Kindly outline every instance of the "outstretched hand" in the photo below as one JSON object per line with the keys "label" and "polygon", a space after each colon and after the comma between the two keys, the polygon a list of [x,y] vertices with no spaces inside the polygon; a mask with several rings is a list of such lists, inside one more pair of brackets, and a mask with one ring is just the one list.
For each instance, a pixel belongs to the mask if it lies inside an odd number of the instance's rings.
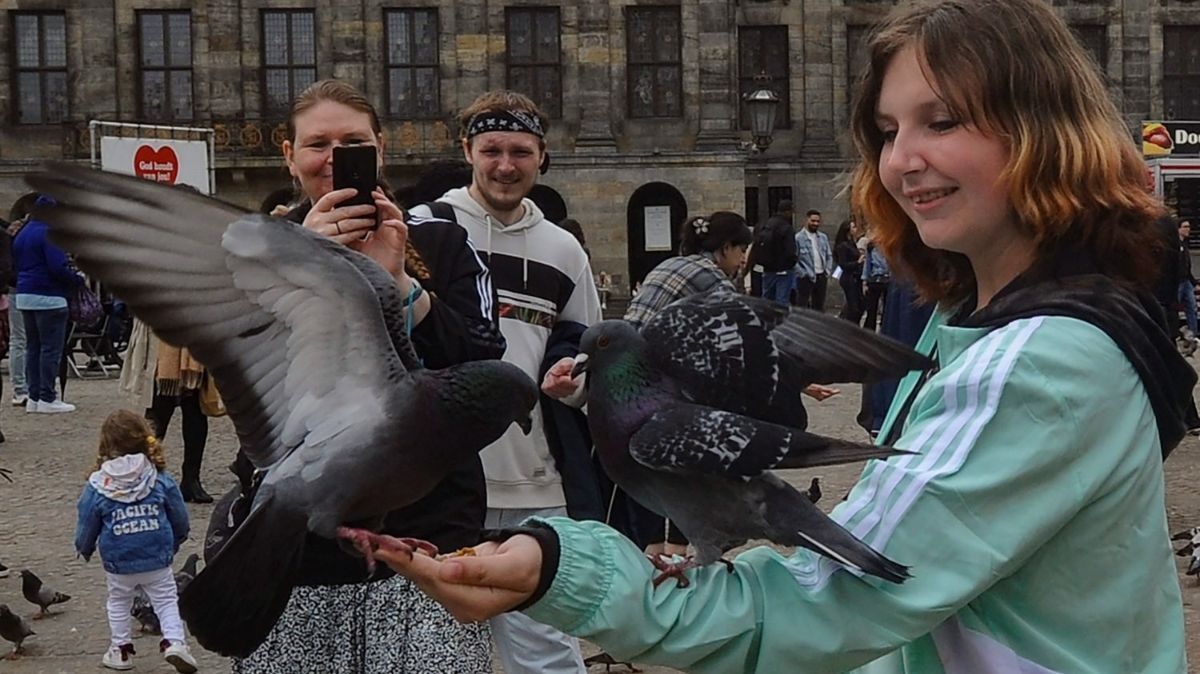
{"label": "outstretched hand", "polygon": [[547,395],[556,399],[566,398],[576,393],[582,384],[582,375],[578,378],[572,378],[572,372],[576,361],[570,357],[564,357],[552,365],[545,374],[541,387],[542,391]]}
{"label": "outstretched hand", "polygon": [[460,622],[482,621],[512,609],[531,597],[538,585],[542,563],[541,547],[533,537],[526,535],[515,535],[502,543],[486,542],[465,551],[435,558],[419,552],[411,555],[383,548],[376,551],[374,556],[417,585],[421,590],[444,606]]}

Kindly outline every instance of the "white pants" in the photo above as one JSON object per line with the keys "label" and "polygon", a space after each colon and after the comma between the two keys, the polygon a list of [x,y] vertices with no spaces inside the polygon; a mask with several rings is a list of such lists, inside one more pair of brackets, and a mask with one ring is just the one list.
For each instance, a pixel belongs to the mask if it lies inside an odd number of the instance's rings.
{"label": "white pants", "polygon": [[[508,612],[495,617],[489,621],[497,651],[506,674],[585,674],[587,670],[583,663],[578,640],[554,628],[538,622],[519,612]],[[566,507],[543,509],[487,509],[485,528],[493,529],[516,526],[531,516],[547,517],[567,515]]]}
{"label": "white pants", "polygon": [[122,574],[106,573],[108,594],[107,605],[108,619],[114,647],[132,642],[131,610],[136,588],[140,586],[149,598],[151,604],[159,619],[163,638],[173,642],[185,642],[185,632],[178,608],[177,590],[172,569],[168,566],[161,569],[135,574]]}

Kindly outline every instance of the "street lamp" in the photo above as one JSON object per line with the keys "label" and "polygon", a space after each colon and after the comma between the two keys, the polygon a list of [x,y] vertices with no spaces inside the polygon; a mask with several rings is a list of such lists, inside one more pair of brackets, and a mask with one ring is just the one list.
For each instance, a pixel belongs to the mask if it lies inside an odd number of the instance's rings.
{"label": "street lamp", "polygon": [[779,97],[770,86],[771,78],[763,71],[754,77],[755,90],[744,95],[744,99],[751,128],[753,145],[761,161],[758,173],[758,218],[760,222],[769,217],[768,180],[765,152],[771,143],[778,110]]}

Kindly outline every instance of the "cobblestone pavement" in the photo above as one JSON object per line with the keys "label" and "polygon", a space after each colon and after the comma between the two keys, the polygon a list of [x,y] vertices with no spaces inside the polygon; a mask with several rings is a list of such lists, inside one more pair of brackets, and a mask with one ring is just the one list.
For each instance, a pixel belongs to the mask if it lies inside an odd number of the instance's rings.
{"label": "cobblestone pavement", "polygon": [[[0,579],[0,603],[7,603],[24,616],[36,612],[22,597],[16,569],[33,568],[49,585],[74,597],[50,618],[33,623],[38,634],[26,642],[27,655],[15,662],[0,661],[0,674],[51,674],[101,671],[99,661],[108,641],[103,570],[97,559],[90,563],[75,559],[72,544],[76,499],[92,463],[100,423],[111,410],[128,404],[116,394],[116,380],[70,381],[66,397],[80,408],[75,413],[58,415],[28,415],[4,402],[0,415],[0,427],[8,438],[0,447],[0,466],[13,470],[15,485],[0,480],[0,561],[14,570],[9,578]],[[1200,523],[1200,440],[1188,437],[1168,462],[1168,508],[1173,531]],[[205,463],[204,482],[211,493],[219,494],[233,486],[233,477],[224,469],[236,451],[232,427],[226,419],[213,421]],[[858,407],[857,386],[824,403],[810,405],[813,428],[844,437],[857,437],[860,432],[852,421]],[[847,466],[787,476],[803,488],[811,475],[820,475],[826,496],[821,505],[831,507],[857,476],[858,466]],[[1200,589],[1189,579],[1184,584],[1191,663],[1200,663]],[[169,673],[175,670],[158,658],[155,636],[137,638],[136,671]],[[165,444],[172,472],[177,472],[182,456],[178,417],[174,418]],[[193,645],[203,672],[228,672],[226,661]],[[190,504],[193,529],[203,531],[212,507]],[[177,556],[177,563],[200,546],[195,535]],[[675,670],[656,667],[642,669],[649,674],[666,674]],[[596,649],[585,644],[588,655]],[[11,395],[6,381],[4,396]]]}

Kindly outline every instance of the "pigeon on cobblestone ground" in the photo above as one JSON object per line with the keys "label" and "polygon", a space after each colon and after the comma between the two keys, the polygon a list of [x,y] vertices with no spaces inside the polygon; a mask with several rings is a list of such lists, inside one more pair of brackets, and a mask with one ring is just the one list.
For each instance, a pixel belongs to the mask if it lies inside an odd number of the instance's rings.
{"label": "pigeon on cobblestone ground", "polygon": [[[245,211],[204,196],[136,178],[57,163],[26,176],[28,184],[57,203],[37,210],[36,216],[48,224],[51,241],[74,255],[81,270],[101,281],[165,342],[187,348],[211,373],[238,434],[242,451],[265,473],[248,517],[182,593],[180,611],[200,645],[225,655],[247,656],[264,640],[286,605],[301,564],[306,532],[351,542],[373,564],[363,529],[379,530],[384,514],[420,500],[453,469],[491,443],[516,422],[528,429],[538,387],[517,367],[497,360],[469,362],[440,370],[423,369],[406,334],[404,303],[392,275],[366,256],[290,222]],[[405,551],[432,545],[408,539]]]}
{"label": "pigeon on cobblestone ground", "polygon": [[[139,587],[136,592],[131,609],[131,616],[137,620],[144,633],[161,634],[161,627],[159,619],[146,593]],[[197,574],[196,566],[201,556],[193,552],[174,576],[178,595],[181,595]]]}
{"label": "pigeon on cobblestone ground", "polygon": [[22,652],[23,641],[28,637],[36,634],[32,629],[28,622],[18,615],[12,612],[6,604],[0,604],[0,636],[14,645],[13,650],[6,655],[6,659],[16,659]]}
{"label": "pigeon on cobblestone ground", "polygon": [[1195,577],[1196,583],[1200,587],[1200,527],[1196,527],[1175,534],[1172,538],[1173,541],[1186,541],[1187,543],[1181,548],[1176,551],[1177,556],[1190,556],[1189,565],[1184,575],[1190,575]]}
{"label": "pigeon on cobblestone ground", "polygon": [[655,562],[663,573],[655,582],[674,576],[684,585],[683,569],[718,561],[724,552],[753,538],[806,547],[851,567],[896,583],[908,577],[906,568],[871,549],[815,507],[809,497],[770,472],[774,469],[826,465],[897,455],[896,449],[818,436],[790,424],[805,417],[799,395],[808,384],[874,380],[928,367],[929,360],[906,346],[818,312],[786,308],[759,298],[721,292],[692,296],[669,305],[638,330],[626,321],[610,320],[591,326],[582,338],[574,373],[588,372],[588,406],[593,436],[603,465],[613,480],[644,506],[672,520],[694,545],[697,557],[682,564]]}
{"label": "pigeon on cobblestone ground", "polygon": [[50,614],[49,607],[58,604],[64,603],[72,598],[68,595],[57,591],[44,584],[42,580],[30,570],[22,570],[20,574],[22,581],[22,592],[25,599],[39,607],[41,611],[33,617],[39,619]]}

